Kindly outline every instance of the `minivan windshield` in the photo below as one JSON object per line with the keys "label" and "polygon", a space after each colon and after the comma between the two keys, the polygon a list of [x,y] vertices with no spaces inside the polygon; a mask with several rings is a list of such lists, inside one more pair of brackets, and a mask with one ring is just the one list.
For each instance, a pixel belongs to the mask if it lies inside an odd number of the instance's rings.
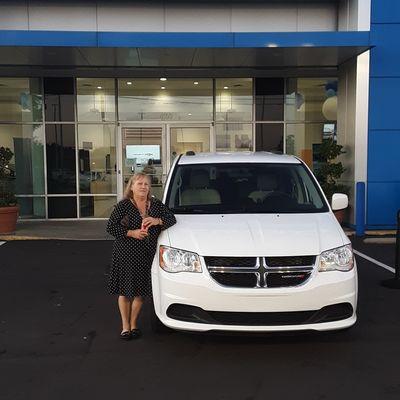
{"label": "minivan windshield", "polygon": [[329,209],[314,179],[306,168],[302,164],[254,163],[216,163],[212,164],[202,164],[178,165],[173,174],[167,196],[166,203],[175,214],[185,214],[272,213],[310,213],[327,212]]}

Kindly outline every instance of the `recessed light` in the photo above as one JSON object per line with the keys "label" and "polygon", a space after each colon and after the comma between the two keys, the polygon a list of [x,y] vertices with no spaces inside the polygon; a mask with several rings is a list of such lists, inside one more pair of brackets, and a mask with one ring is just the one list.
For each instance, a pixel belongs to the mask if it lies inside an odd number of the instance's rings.
{"label": "recessed light", "polygon": [[164,90],[167,88],[165,86],[161,86],[161,89]]}
{"label": "recessed light", "polygon": [[200,83],[198,81],[194,81],[193,83],[194,85],[198,85]]}
{"label": "recessed light", "polygon": [[186,114],[189,116],[190,116],[193,114],[191,113]]}
{"label": "recessed light", "polygon": [[132,85],[132,83],[133,82],[129,81],[128,80],[127,85]]}
{"label": "recessed light", "polygon": [[230,88],[228,86],[224,86],[225,91],[226,90]]}
{"label": "recessed light", "polygon": [[159,81],[165,81],[168,79],[164,77],[163,77],[159,79],[161,80]]}
{"label": "recessed light", "polygon": [[97,89],[102,89],[102,86],[97,86]]}

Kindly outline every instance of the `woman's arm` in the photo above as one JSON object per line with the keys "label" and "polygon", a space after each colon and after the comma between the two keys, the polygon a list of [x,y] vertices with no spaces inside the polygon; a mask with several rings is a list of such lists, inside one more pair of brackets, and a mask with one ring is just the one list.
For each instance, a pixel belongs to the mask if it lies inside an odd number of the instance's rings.
{"label": "woman's arm", "polygon": [[124,204],[120,201],[115,207],[109,219],[107,224],[106,231],[117,239],[121,239],[126,238],[129,228],[126,226],[121,225],[121,221],[126,214]]}
{"label": "woman's arm", "polygon": [[169,208],[160,201],[160,205],[161,213],[160,217],[161,223],[161,229],[164,230],[172,226],[176,223],[176,219],[174,214],[173,214]]}

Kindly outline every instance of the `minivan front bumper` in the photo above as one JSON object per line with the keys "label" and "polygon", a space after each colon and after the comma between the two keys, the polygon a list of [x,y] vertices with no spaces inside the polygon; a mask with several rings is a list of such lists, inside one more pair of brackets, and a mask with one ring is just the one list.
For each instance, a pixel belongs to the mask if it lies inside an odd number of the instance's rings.
{"label": "minivan front bumper", "polygon": [[352,326],[356,321],[357,293],[357,271],[356,266],[349,272],[332,271],[328,272],[314,271],[310,279],[301,286],[286,288],[238,288],[222,286],[213,280],[205,267],[202,273],[167,273],[158,266],[158,255],[155,256],[152,271],[152,278],[155,313],[163,324],[173,329],[193,331],[251,331],[255,332],[315,330],[320,331],[342,329]]}

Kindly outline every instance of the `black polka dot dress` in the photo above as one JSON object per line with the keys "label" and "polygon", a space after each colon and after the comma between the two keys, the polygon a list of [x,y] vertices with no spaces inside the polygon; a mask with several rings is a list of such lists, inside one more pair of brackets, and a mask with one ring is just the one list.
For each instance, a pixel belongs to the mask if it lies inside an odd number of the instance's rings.
{"label": "black polka dot dress", "polygon": [[142,240],[137,239],[125,236],[129,230],[141,229],[142,219],[139,211],[129,199],[122,200],[115,207],[111,215],[107,225],[107,232],[115,237],[112,256],[112,264],[109,277],[109,293],[121,295],[131,298],[137,296],[152,297],[151,282],[151,267],[157,247],[157,241],[160,231],[168,228],[176,223],[175,215],[160,201],[152,196],[148,212],[148,216],[156,218],[161,218],[164,223],[160,226],[151,226],[148,231],[148,236]]}

